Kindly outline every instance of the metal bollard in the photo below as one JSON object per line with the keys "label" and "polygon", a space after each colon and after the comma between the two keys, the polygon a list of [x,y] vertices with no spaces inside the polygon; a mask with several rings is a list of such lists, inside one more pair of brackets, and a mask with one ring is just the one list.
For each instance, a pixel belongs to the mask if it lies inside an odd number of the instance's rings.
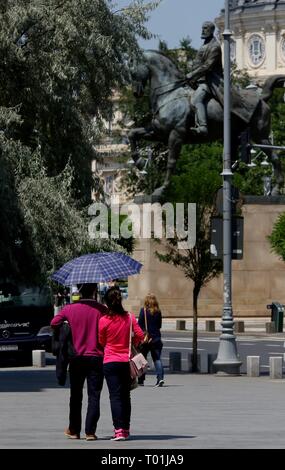
{"label": "metal bollard", "polygon": [[266,324],[265,322],[266,333],[276,333],[276,329],[275,322],[267,322]]}
{"label": "metal bollard", "polygon": [[186,328],[186,321],[184,320],[177,320],[176,323],[176,330],[185,330]]}
{"label": "metal bollard", "polygon": [[32,363],[34,367],[45,367],[46,365],[45,354],[45,350],[33,350],[32,353]]}
{"label": "metal bollard", "polygon": [[210,332],[215,332],[215,320],[206,320],[205,323],[205,331]]}
{"label": "metal bollard", "polygon": [[234,332],[237,333],[244,333],[245,330],[244,325],[244,321],[235,321],[234,328]]}
{"label": "metal bollard", "polygon": [[[208,373],[208,354],[206,350],[199,350],[198,355],[198,372],[201,373]],[[188,357],[188,371],[191,372],[192,372],[192,358],[193,354],[189,352]]]}
{"label": "metal bollard", "polygon": [[212,354],[208,354],[208,373],[211,374],[215,374],[216,372],[216,368],[214,364],[214,362],[217,358],[217,354],[215,353],[216,354],[210,353]]}
{"label": "metal bollard", "polygon": [[282,369],[283,363],[283,358],[281,357],[271,357],[269,358],[270,374],[270,378],[273,379],[282,379],[283,373]]}
{"label": "metal bollard", "polygon": [[250,377],[259,377],[260,373],[260,356],[247,356],[247,376]]}
{"label": "metal bollard", "polygon": [[169,371],[172,372],[181,372],[181,352],[170,352],[169,355]]}

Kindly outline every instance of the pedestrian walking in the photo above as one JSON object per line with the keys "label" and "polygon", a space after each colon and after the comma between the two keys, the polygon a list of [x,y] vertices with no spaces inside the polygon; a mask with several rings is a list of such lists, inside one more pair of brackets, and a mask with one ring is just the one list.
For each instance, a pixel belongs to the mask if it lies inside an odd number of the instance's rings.
{"label": "pedestrian walking", "polygon": [[119,287],[113,286],[106,291],[105,298],[105,302],[108,308],[108,313],[99,320],[99,341],[104,349],[104,355],[103,368],[109,392],[112,417],[114,428],[114,435],[111,440],[119,441],[129,439],[130,431],[131,407],[131,382],[129,360],[129,350],[130,332],[133,331],[133,342],[134,346],[138,346],[144,339],[144,334],[137,322],[134,315],[125,311],[122,305],[122,297]]}
{"label": "pedestrian walking", "polygon": [[70,388],[69,421],[69,427],[63,432],[69,439],[80,439],[81,426],[82,422],[82,410],[83,388],[86,379],[87,381],[88,404],[85,424],[85,440],[96,440],[97,438],[95,433],[100,415],[100,396],[103,384],[103,350],[99,343],[98,338],[99,320],[107,311],[106,307],[100,304],[95,300],[96,296],[97,288],[96,284],[83,284],[80,289],[81,294],[81,298],[78,302],[67,305],[55,316],[51,322],[51,326],[55,328],[67,321],[70,325],[75,356],[70,359],[69,366]]}
{"label": "pedestrian walking", "polygon": [[[141,351],[146,359],[149,352],[150,352],[153,360],[156,371],[157,379],[155,387],[162,387],[164,384],[164,371],[161,359],[161,354],[163,346],[161,338],[162,315],[159,306],[156,296],[150,293],[145,297],[144,306],[140,311],[138,323],[145,334],[145,340],[141,348]],[[138,379],[139,385],[144,385],[145,378],[145,374]]]}

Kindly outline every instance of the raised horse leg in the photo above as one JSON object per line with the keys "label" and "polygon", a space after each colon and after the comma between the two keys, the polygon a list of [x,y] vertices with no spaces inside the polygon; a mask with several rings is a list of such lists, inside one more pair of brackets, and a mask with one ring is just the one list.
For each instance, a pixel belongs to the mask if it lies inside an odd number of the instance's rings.
{"label": "raised horse leg", "polygon": [[142,170],[145,164],[144,158],[140,157],[138,144],[141,139],[150,140],[150,141],[154,141],[156,140],[155,136],[155,132],[153,128],[150,126],[151,127],[143,128],[145,127],[140,128],[136,128],[129,131],[128,136],[129,141],[131,148],[131,156],[135,163],[135,164],[139,170]]}
{"label": "raised horse leg", "polygon": [[163,194],[165,190],[169,185],[170,182],[170,178],[174,171],[178,157],[179,157],[183,141],[182,135],[175,129],[170,132],[168,143],[168,148],[169,152],[168,154],[167,169],[165,179],[163,185],[155,190],[153,196],[160,198]]}
{"label": "raised horse leg", "polygon": [[[280,194],[284,184],[284,175],[282,171],[282,167],[280,158],[279,157],[274,151],[275,150],[267,149],[263,149],[264,153],[268,156],[270,163],[272,163],[275,182],[274,187],[273,187],[271,192],[271,196],[276,196]],[[270,139],[263,139],[260,143],[264,145],[272,145]]]}

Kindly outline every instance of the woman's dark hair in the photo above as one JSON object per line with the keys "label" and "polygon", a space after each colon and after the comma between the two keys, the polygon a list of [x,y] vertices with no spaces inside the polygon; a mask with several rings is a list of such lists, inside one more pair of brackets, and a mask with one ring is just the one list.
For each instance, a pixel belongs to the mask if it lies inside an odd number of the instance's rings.
{"label": "woman's dark hair", "polygon": [[115,286],[113,286],[106,291],[104,298],[106,304],[111,314],[115,314],[124,315],[126,312],[123,307],[122,304],[122,298],[121,293],[119,287]]}

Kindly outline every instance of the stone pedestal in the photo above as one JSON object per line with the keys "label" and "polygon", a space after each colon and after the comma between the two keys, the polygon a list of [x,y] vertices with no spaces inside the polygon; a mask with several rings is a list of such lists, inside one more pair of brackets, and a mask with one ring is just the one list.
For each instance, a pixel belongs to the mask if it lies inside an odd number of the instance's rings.
{"label": "stone pedestal", "polygon": [[186,321],[184,320],[177,320],[176,323],[176,330],[185,330],[186,328]]}
{"label": "stone pedestal", "polygon": [[173,373],[174,372],[181,372],[182,368],[182,365],[181,352],[170,352],[169,355],[169,371]]}
{"label": "stone pedestal", "polygon": [[245,330],[244,325],[244,321],[236,321],[234,325],[234,332],[237,333],[244,333]]}
{"label": "stone pedestal", "polygon": [[283,365],[283,357],[270,357],[269,359],[270,375],[270,379],[282,379],[283,375],[282,367]]}
{"label": "stone pedestal", "polygon": [[206,320],[205,325],[205,331],[210,332],[214,332],[215,330],[215,320]]}
{"label": "stone pedestal", "polygon": [[247,356],[247,376],[250,377],[259,377],[260,373],[260,356]]}
{"label": "stone pedestal", "polygon": [[41,368],[46,366],[45,351],[46,350],[33,350],[32,353],[32,363],[34,367],[36,367]]}

